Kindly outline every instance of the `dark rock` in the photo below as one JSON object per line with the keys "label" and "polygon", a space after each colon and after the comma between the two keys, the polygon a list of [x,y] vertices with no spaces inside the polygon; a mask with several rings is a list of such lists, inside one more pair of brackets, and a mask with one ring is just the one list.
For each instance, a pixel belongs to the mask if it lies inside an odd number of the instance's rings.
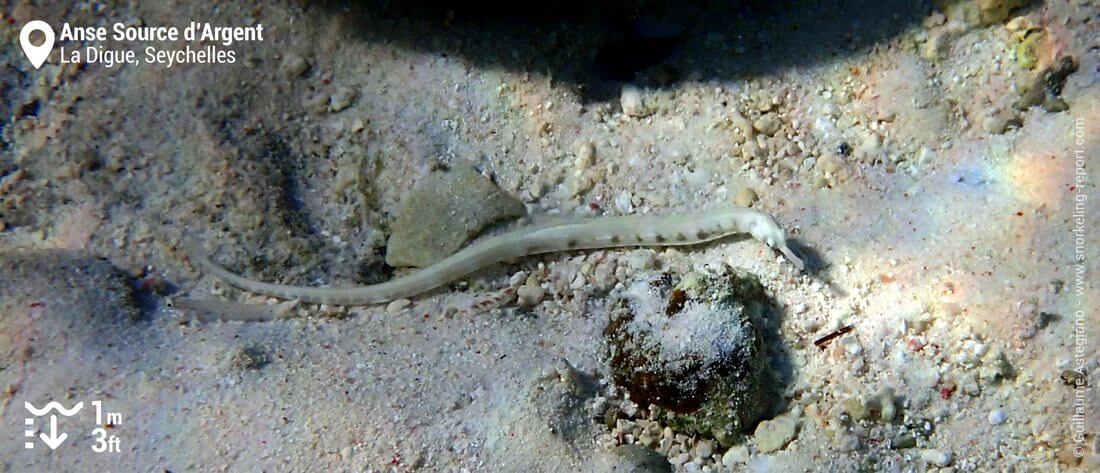
{"label": "dark rock", "polygon": [[[768,405],[766,394],[768,364],[753,320],[771,305],[756,277],[726,267],[712,272],[687,274],[675,287],[667,275],[640,280],[614,296],[611,306],[610,322],[605,331],[610,351],[612,374],[615,382],[629,392],[631,400],[642,406],[655,405],[661,408],[662,420],[679,432],[708,436],[727,446],[762,416]],[[670,301],[679,308],[669,312]]]}
{"label": "dark rock", "polygon": [[1025,76],[1017,85],[1020,95],[1015,105],[1019,110],[1025,110],[1033,106],[1041,105],[1047,112],[1055,113],[1067,110],[1070,106],[1060,98],[1065,82],[1069,75],[1078,70],[1078,63],[1071,56],[1063,56],[1033,75]]}

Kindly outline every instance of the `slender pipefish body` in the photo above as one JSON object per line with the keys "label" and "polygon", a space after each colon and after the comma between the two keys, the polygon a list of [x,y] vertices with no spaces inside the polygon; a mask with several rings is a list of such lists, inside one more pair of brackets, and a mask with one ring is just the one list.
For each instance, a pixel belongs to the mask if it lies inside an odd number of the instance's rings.
{"label": "slender pipefish body", "polygon": [[340,287],[310,287],[269,283],[250,279],[232,272],[214,262],[198,245],[192,244],[187,249],[192,262],[214,276],[244,290],[275,297],[335,305],[359,305],[380,303],[415,296],[470,274],[489,265],[530,255],[577,250],[639,246],[677,246],[698,244],[737,234],[747,234],[780,252],[799,269],[804,269],[804,263],[788,247],[785,234],[774,218],[762,212],[743,207],[681,216],[610,216],[521,228],[479,241],[432,265],[409,275],[375,285]]}

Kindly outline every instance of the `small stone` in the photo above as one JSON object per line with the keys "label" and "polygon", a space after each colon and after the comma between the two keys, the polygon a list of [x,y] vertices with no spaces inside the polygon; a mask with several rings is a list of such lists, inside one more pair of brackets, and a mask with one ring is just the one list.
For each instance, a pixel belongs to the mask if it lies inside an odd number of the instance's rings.
{"label": "small stone", "polygon": [[633,201],[634,199],[629,192],[625,191],[615,197],[614,201],[616,209],[623,214],[626,215],[633,213],[634,208]]}
{"label": "small stone", "polygon": [[636,444],[615,446],[602,465],[598,465],[595,471],[610,473],[672,472],[672,466],[667,459],[652,449]]}
{"label": "small stone", "polygon": [[984,380],[995,382],[1003,380],[1012,377],[1015,371],[1006,358],[1003,352],[999,350],[991,354],[984,359],[983,365],[979,371],[979,376]]}
{"label": "small stone", "polygon": [[574,166],[578,170],[585,170],[595,164],[596,158],[596,152],[594,144],[589,141],[583,141],[577,144]]}
{"label": "small stone", "polygon": [[751,207],[758,199],[756,192],[747,187],[742,187],[734,198],[735,205],[742,207]]}
{"label": "small stone", "polygon": [[358,93],[356,89],[349,87],[341,87],[330,97],[329,104],[329,110],[333,112],[339,112],[345,109],[351,105],[357,97]]}
{"label": "small stone", "polygon": [[771,100],[766,97],[757,97],[755,104],[758,111],[762,113],[770,111],[774,108],[775,104]]}
{"label": "small stone", "polygon": [[897,416],[897,409],[893,390],[889,388],[885,388],[876,395],[849,399],[844,402],[845,411],[855,420],[876,420],[884,422],[890,422]]}
{"label": "small stone", "polygon": [[754,437],[757,448],[763,453],[771,453],[782,449],[794,439],[798,433],[799,421],[792,416],[784,415],[773,419],[760,422],[755,431]]}
{"label": "small stone", "polygon": [[638,411],[638,407],[635,403],[631,402],[626,402],[622,404],[621,403],[620,408],[621,412],[630,418],[634,418]]}
{"label": "small stone", "polygon": [[890,441],[889,448],[896,449],[906,449],[915,447],[917,444],[916,438],[910,434],[906,434],[900,436]]}
{"label": "small stone", "polygon": [[1008,19],[1012,10],[1029,4],[1033,0],[977,0],[977,4],[980,12],[980,19],[983,24],[987,25],[1002,22]]}
{"label": "small stone", "polygon": [[815,168],[818,169],[824,176],[842,178],[847,175],[847,167],[843,159],[837,155],[832,153],[822,155],[816,162]]}
{"label": "small stone", "polygon": [[1011,128],[1017,128],[1022,126],[1022,122],[1014,111],[1002,108],[998,109],[990,108],[983,113],[982,118],[982,127],[985,132],[992,134],[1002,134]]}
{"label": "small stone", "polygon": [[943,58],[947,51],[951,37],[948,31],[941,29],[935,29],[930,32],[927,39],[921,49],[921,53],[924,58],[930,61],[935,61]]}
{"label": "small stone", "polygon": [[620,104],[624,113],[631,117],[644,117],[649,115],[653,112],[645,103],[642,92],[639,88],[631,85],[624,85],[621,91],[620,100]]}
{"label": "small stone", "polygon": [[522,307],[530,308],[535,306],[542,302],[545,295],[545,291],[541,286],[535,285],[523,285],[517,290],[518,304]]}
{"label": "small stone", "polygon": [[527,281],[529,277],[525,271],[520,271],[513,274],[509,279],[509,287],[517,288],[523,285],[525,281]]}
{"label": "small stone", "polygon": [[1018,63],[1022,68],[1030,70],[1035,68],[1038,63],[1042,45],[1042,41],[1045,35],[1041,32],[1030,32],[1016,47],[1016,59]]}
{"label": "small stone", "polygon": [[923,461],[941,467],[945,467],[951,464],[952,458],[952,453],[949,451],[944,451],[936,449],[925,449],[921,451],[920,457]]}
{"label": "small stone", "polygon": [[391,315],[395,315],[399,313],[410,306],[411,306],[411,301],[408,299],[398,299],[389,303],[386,308],[387,313]]}
{"label": "small stone", "polygon": [[593,188],[595,184],[594,180],[586,173],[575,177],[572,181],[571,191],[573,196],[579,196],[587,192]]}
{"label": "small stone", "polygon": [[867,420],[870,416],[870,411],[864,403],[858,398],[849,398],[844,403],[845,412],[855,420]]}
{"label": "small stone", "polygon": [[723,466],[732,469],[739,465],[739,464],[747,462],[749,458],[749,450],[747,446],[743,445],[737,445],[732,447],[724,454],[723,454],[721,462]]}
{"label": "small stone", "polygon": [[1068,386],[1088,386],[1087,378],[1083,372],[1070,369],[1064,369],[1060,376],[1064,384]]}
{"label": "small stone", "polygon": [[753,122],[753,127],[755,130],[768,136],[773,136],[782,128],[782,121],[773,113],[767,113]]}
{"label": "small stone", "polygon": [[631,253],[628,257],[628,263],[631,268],[635,270],[646,270],[656,268],[656,255],[651,251],[643,250],[639,250]]}
{"label": "small stone", "polygon": [[842,141],[837,144],[836,153],[842,157],[849,157],[852,152],[852,148],[850,144],[846,141]]}
{"label": "small stone", "polygon": [[882,154],[882,136],[872,132],[865,135],[859,146],[855,149],[853,154],[856,159],[866,162],[872,162],[880,158]]}
{"label": "small stone", "polygon": [[672,446],[673,442],[672,438],[662,438],[659,443],[657,450],[660,454],[667,457],[668,454]]}
{"label": "small stone", "polygon": [[660,194],[656,193],[652,193],[645,196],[645,200],[647,201],[655,207],[664,207],[667,205],[668,201],[666,197]]}
{"label": "small stone", "polygon": [[1017,81],[1017,86],[1020,96],[1016,101],[1015,107],[1020,110],[1025,110],[1032,106],[1041,105],[1049,112],[1055,113],[1069,107],[1060,97],[1067,77],[1078,69],[1079,63],[1071,56],[1062,56],[1040,70],[1021,76]]}
{"label": "small stone", "polygon": [[889,388],[885,388],[874,397],[879,409],[879,420],[886,422],[892,422],[896,416],[897,410],[895,396],[893,389]]}
{"label": "small stone", "polygon": [[1069,104],[1063,99],[1059,97],[1049,97],[1043,104],[1043,108],[1048,112],[1052,113],[1056,113],[1063,112],[1069,109]]}
{"label": "small stone", "polygon": [[287,53],[284,57],[279,67],[280,71],[286,78],[290,79],[298,77],[305,73],[309,66],[308,62],[302,56],[292,53]]}
{"label": "small stone", "polygon": [[533,186],[530,191],[531,195],[534,199],[539,199],[547,195],[553,186],[551,183],[543,179],[538,179]]}
{"label": "small stone", "polygon": [[1001,425],[1006,421],[1007,417],[1006,413],[1000,409],[995,409],[988,414],[988,420],[989,424],[994,425]]}
{"label": "small stone", "polygon": [[696,457],[703,458],[709,458],[713,454],[714,446],[714,442],[709,440],[703,440],[697,444],[695,449]]}
{"label": "small stone", "polygon": [[603,415],[604,417],[604,423],[608,430],[614,431],[617,424],[620,419],[621,413],[617,405],[612,405],[607,408]]}
{"label": "small stone", "polygon": [[256,370],[262,368],[270,363],[270,359],[266,353],[261,349],[257,347],[247,347],[239,350],[231,359],[231,363],[234,368],[245,370]]}
{"label": "small stone", "polygon": [[851,452],[857,450],[860,446],[860,439],[856,435],[848,434],[838,435],[836,439],[836,444],[839,451],[844,452]]}
{"label": "small stone", "polygon": [[728,119],[729,126],[734,132],[737,143],[742,144],[753,138],[754,132],[751,122],[736,111],[734,111]]}

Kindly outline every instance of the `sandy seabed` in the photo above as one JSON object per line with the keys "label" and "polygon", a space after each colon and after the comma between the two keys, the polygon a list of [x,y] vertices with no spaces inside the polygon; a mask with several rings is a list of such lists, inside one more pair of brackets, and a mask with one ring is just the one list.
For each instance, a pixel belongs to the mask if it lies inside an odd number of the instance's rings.
{"label": "sandy seabed", "polygon": [[[0,119],[0,467],[7,471],[1091,471],[1100,469],[1096,288],[1097,160],[1100,138],[1099,7],[1093,1],[803,1],[688,4],[622,1],[594,7],[576,1],[515,11],[492,2],[246,2],[214,6],[199,2],[6,2],[0,8]],[[685,213],[748,205],[775,216],[812,266],[802,273],[761,243],[735,239],[688,247],[591,250],[534,256],[486,268],[454,284],[391,304],[345,307],[284,301],[240,291],[204,274],[187,259],[185,242],[200,241],[228,268],[253,278],[302,285],[370,284],[414,271],[386,265],[386,248],[407,197],[432,171],[468,165],[524,205],[530,219]],[[761,421],[731,442],[670,428],[657,409],[635,404],[614,378],[605,331],[616,294],[655,272],[681,276],[725,264],[757,276],[774,306],[758,329],[769,334],[763,356],[780,384]],[[65,64],[56,51],[36,70],[18,47],[21,27],[34,19],[75,25],[264,26],[263,40],[232,43],[68,41],[54,47],[136,50],[137,64]],[[214,48],[217,59],[154,64],[140,59],[148,46],[161,51]],[[51,401],[84,407],[72,416],[30,415]],[[69,435],[56,449],[46,444],[51,431]]]}

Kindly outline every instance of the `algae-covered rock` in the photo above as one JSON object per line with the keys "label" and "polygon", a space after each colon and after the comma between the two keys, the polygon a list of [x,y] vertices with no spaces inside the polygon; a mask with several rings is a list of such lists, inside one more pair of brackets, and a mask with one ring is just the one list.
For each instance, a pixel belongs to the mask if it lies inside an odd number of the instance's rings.
{"label": "algae-covered rock", "polygon": [[1017,85],[1020,95],[1014,106],[1020,110],[1025,110],[1033,106],[1041,105],[1046,111],[1054,113],[1065,111],[1069,106],[1061,97],[1062,90],[1069,75],[1078,70],[1078,63],[1072,56],[1062,56],[1048,65],[1033,73],[1020,78]]}
{"label": "algae-covered rock", "polygon": [[1008,19],[1015,10],[1030,4],[1033,0],[937,0],[934,4],[939,9],[945,12],[948,18],[973,25],[989,25],[1002,22]]}
{"label": "algae-covered rock", "polygon": [[504,219],[524,215],[525,209],[523,203],[509,195],[469,166],[456,166],[450,170],[435,172],[427,176],[402,202],[387,245],[386,262],[392,266],[407,266],[420,267],[427,266],[456,252],[472,237],[489,225]]}
{"label": "algae-covered rock", "polygon": [[1030,70],[1035,68],[1039,60],[1040,49],[1043,43],[1044,35],[1042,32],[1030,32],[1016,45],[1015,49],[1017,62],[1022,68]]}
{"label": "algae-covered rock", "polygon": [[644,406],[652,404],[660,407],[662,420],[676,431],[710,437],[727,446],[735,442],[743,431],[760,418],[767,408],[767,384],[771,379],[761,341],[753,322],[770,305],[761,285],[755,277],[723,267],[716,270],[687,274],[677,285],[669,275],[657,275],[643,278],[616,294],[611,304],[610,322],[604,333],[609,343],[612,372],[615,382],[626,389],[632,401]]}
{"label": "algae-covered rock", "polygon": [[980,18],[983,24],[992,24],[1002,22],[1008,19],[1012,11],[1018,8],[1026,6],[1031,3],[1031,0],[977,0],[978,7],[980,12]]}

